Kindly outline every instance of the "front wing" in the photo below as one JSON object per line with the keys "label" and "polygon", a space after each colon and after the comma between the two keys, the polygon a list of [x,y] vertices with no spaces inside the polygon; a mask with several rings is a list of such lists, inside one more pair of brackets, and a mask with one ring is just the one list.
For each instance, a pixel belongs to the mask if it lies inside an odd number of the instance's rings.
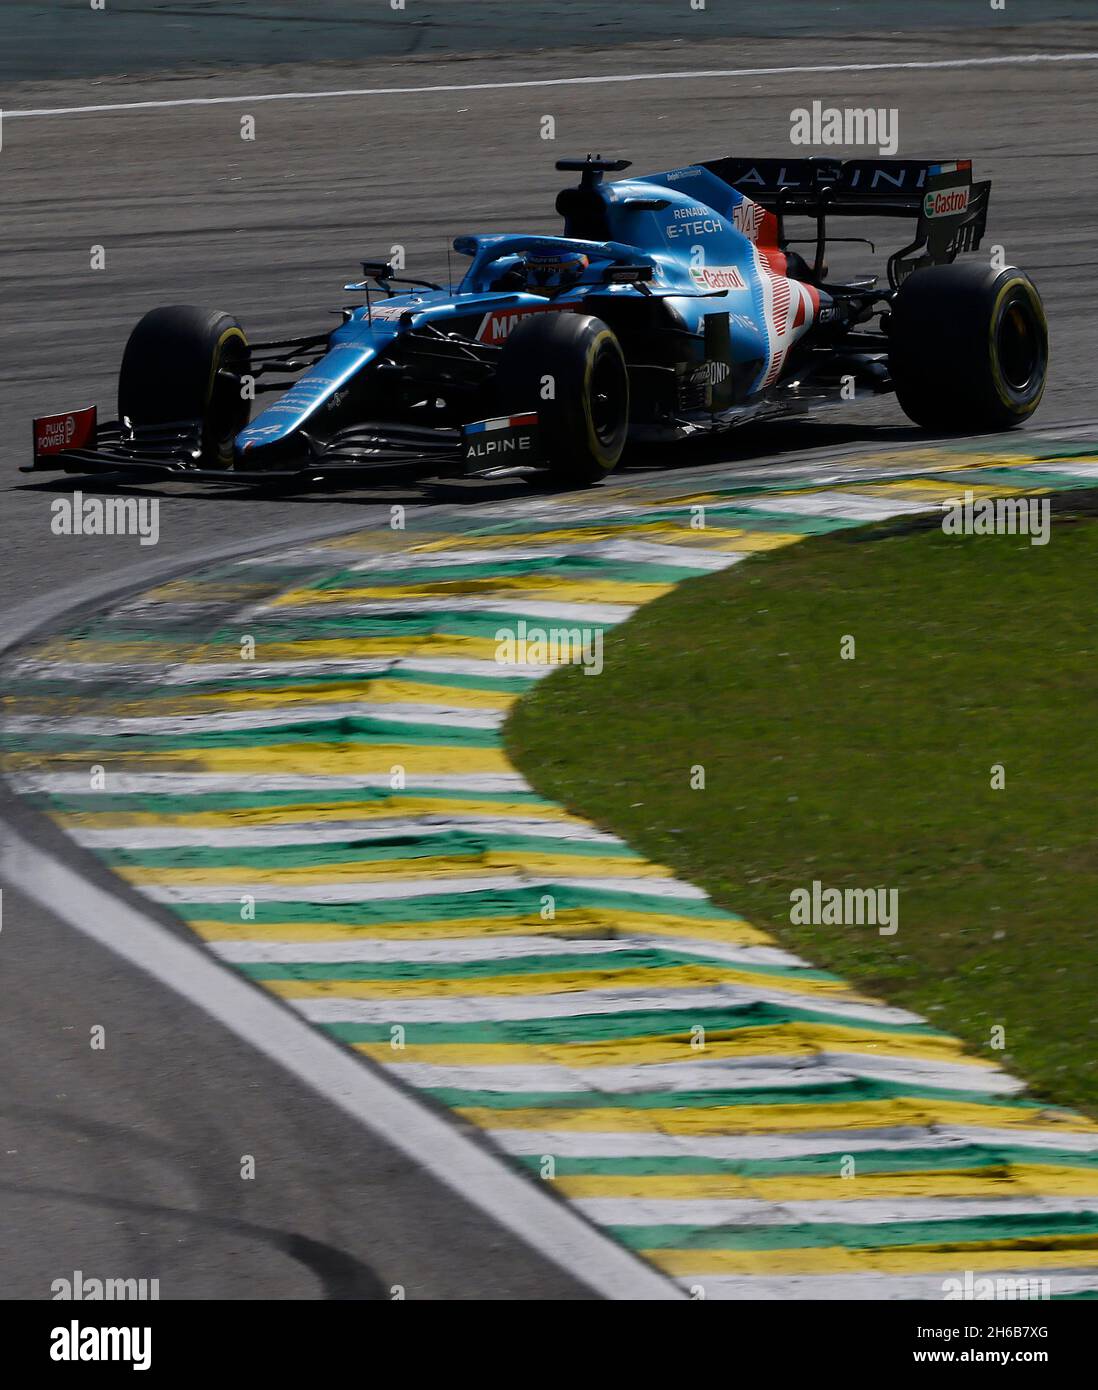
{"label": "front wing", "polygon": [[293,466],[276,469],[210,469],[201,463],[201,421],[188,421],[138,428],[116,420],[100,426],[93,408],[34,419],[34,461],[19,471],[116,474],[176,480],[229,483],[266,483],[294,478],[385,475],[499,477],[538,472],[543,465],[536,412],[472,422],[460,428],[427,428],[399,422],[380,422],[351,426],[322,441],[301,430],[302,458]]}

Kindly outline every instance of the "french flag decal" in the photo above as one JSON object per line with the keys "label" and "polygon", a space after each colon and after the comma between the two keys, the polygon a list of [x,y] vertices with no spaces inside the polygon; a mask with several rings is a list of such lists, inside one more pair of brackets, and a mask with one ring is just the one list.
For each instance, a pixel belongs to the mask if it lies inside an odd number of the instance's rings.
{"label": "french flag decal", "polygon": [[500,417],[472,423],[465,426],[463,431],[466,435],[489,432],[523,426],[535,426],[538,418],[536,413],[527,413],[519,415],[504,417]]}

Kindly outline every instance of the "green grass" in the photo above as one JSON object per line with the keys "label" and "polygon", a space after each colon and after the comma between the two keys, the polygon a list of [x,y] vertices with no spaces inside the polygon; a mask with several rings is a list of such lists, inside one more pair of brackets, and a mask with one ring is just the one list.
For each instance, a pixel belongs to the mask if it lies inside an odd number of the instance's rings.
{"label": "green grass", "polygon": [[[1024,537],[946,537],[938,530],[859,532],[810,540],[682,585],[609,635],[601,677],[564,667],[521,703],[508,726],[509,748],[533,786],[617,833],[808,958],[890,1001],[916,1010],[1030,1081],[1039,1097],[1098,1112],[1098,952],[1094,943],[1098,921],[1098,521],[1062,510],[1053,517],[1051,543],[1037,548]],[[789,894],[815,880],[838,887],[898,888],[899,932],[887,938],[870,926],[793,926]],[[995,1025],[1006,1028],[1005,1052],[988,1046]],[[856,638],[856,659],[839,659],[845,634]],[[691,767],[705,767],[705,790],[690,789]],[[1005,766],[1005,789],[991,789],[993,764]]]}

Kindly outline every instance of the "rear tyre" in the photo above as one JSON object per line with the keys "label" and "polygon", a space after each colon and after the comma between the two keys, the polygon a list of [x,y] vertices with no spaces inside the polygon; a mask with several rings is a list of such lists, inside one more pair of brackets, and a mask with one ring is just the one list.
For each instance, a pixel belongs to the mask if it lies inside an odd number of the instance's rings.
{"label": "rear tyre", "polygon": [[625,446],[629,419],[629,377],[623,353],[617,337],[601,319],[569,311],[537,313],[519,321],[504,344],[496,379],[497,400],[506,412],[537,411],[539,430],[551,477],[563,486],[585,486],[603,479],[617,466]]}
{"label": "rear tyre", "polygon": [[152,310],[137,323],[126,345],[119,377],[118,416],[136,426],[153,426],[195,421],[201,422],[201,462],[208,468],[232,467],[234,438],[250,419],[250,401],[241,398],[239,379],[249,369],[250,355],[247,339],[238,321],[228,314],[177,304]]}
{"label": "rear tyre", "polygon": [[979,262],[968,261],[918,270],[902,283],[896,295],[888,325],[890,341],[889,364],[900,405],[913,422],[930,430],[975,432],[1004,430],[1029,418],[1040,403],[1048,372],[1048,329],[1040,294],[1027,274],[1015,268],[998,269]]}

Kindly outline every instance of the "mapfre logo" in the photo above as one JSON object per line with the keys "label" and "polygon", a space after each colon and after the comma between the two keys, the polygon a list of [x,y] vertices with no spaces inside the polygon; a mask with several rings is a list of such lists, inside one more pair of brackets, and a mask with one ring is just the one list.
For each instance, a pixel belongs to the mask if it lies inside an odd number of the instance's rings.
{"label": "mapfre logo", "polygon": [[546,306],[540,307],[506,310],[493,310],[486,314],[482,320],[476,334],[476,341],[492,344],[499,344],[506,340],[518,322],[535,314],[559,311]]}
{"label": "mapfre logo", "polygon": [[965,212],[969,205],[971,189],[969,184],[951,188],[935,190],[926,194],[923,203],[924,215],[929,219],[959,214]]}
{"label": "mapfre logo", "polygon": [[747,290],[747,285],[739,269],[733,266],[731,267],[705,267],[691,269],[691,276],[697,286],[702,289],[715,292],[733,290]]}

